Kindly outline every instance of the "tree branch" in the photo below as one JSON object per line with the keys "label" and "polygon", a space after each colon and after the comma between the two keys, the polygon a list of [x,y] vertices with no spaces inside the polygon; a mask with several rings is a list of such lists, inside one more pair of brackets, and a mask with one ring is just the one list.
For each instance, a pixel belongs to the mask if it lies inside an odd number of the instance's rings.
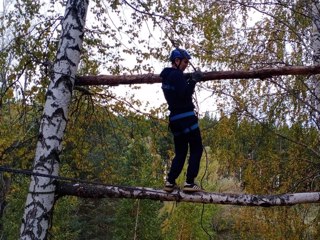
{"label": "tree branch", "polygon": [[304,203],[320,203],[320,192],[291,193],[275,195],[257,195],[243,194],[221,193],[199,192],[197,193],[187,194],[182,191],[176,190],[171,193],[168,193],[162,190],[150,188],[138,187],[132,187],[100,185],[92,185],[80,183],[74,183],[58,182],[57,185],[56,192],[60,197],[68,195],[71,196],[75,196],[85,198],[120,198],[147,199],[163,201],[188,202],[211,204],[241,205],[244,206],[259,206],[263,207],[280,206],[289,206]]}
{"label": "tree branch", "polygon": [[[243,71],[227,71],[205,72],[202,81],[216,80],[229,79],[243,79],[258,78],[263,79],[268,78],[273,76],[286,75],[311,75],[320,73],[320,66],[289,66],[291,67],[273,68],[267,68],[255,70]],[[151,74],[129,75],[121,75],[117,76],[109,75],[85,76],[78,76],[76,79],[76,85],[80,86],[89,85],[108,85],[112,86],[130,84],[146,84],[161,83],[161,79],[159,75],[150,73]]]}

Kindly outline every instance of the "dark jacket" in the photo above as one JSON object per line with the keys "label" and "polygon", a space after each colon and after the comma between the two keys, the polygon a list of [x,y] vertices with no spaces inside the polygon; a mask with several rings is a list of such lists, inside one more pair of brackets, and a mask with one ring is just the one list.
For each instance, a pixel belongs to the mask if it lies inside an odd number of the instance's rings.
{"label": "dark jacket", "polygon": [[177,114],[186,112],[193,111],[195,107],[192,101],[192,96],[194,92],[195,85],[195,81],[189,81],[185,76],[181,70],[174,68],[164,68],[160,75],[162,79],[162,87],[165,98],[168,104],[168,106],[170,113],[170,117]]}

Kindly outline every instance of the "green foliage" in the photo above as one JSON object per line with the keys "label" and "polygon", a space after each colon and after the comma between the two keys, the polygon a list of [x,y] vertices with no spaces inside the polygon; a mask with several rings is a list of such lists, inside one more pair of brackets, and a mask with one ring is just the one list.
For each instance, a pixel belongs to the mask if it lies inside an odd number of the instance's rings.
{"label": "green foliage", "polygon": [[[265,209],[254,209],[254,214],[252,213],[252,209],[241,208],[239,212],[239,218],[236,224],[241,238],[239,239],[281,239],[285,238],[292,239],[317,239],[319,236],[316,220],[319,211],[318,207],[301,205],[302,206],[290,207],[280,207]],[[260,224],[252,224],[255,222]]]}
{"label": "green foliage", "polygon": [[[192,53],[192,62],[204,70],[240,70],[293,65],[306,65],[312,63],[311,1],[232,1],[227,4],[204,0],[190,1],[128,1],[130,5],[120,1],[107,1],[93,0],[90,4],[79,75],[114,74],[154,72],[158,67],[158,61],[167,61],[167,56],[173,47],[169,38]],[[199,178],[207,190],[261,194],[273,194],[298,191],[319,191],[319,128],[310,114],[314,109],[308,77],[290,76],[248,80],[227,80],[197,85],[201,88],[210,89],[215,97],[207,101],[208,105],[216,105],[218,109],[216,120],[207,115],[200,120],[206,153],[202,160]],[[139,200],[86,200],[71,198],[59,199],[55,209],[50,238],[55,239],[124,239],[128,237],[140,239],[207,239],[206,233],[200,227],[200,223],[216,239],[318,239],[319,208],[314,205],[267,209],[206,206],[201,223],[202,206],[193,204],[171,204]],[[141,115],[142,103],[131,96],[121,99],[113,94],[111,88],[87,87],[74,93],[60,166],[60,175],[118,185],[162,187],[165,170],[168,166],[173,155],[172,137],[168,132],[166,121],[164,108],[148,110],[148,115]],[[52,73],[50,62],[54,62],[61,29],[61,17],[65,1],[40,1],[20,0],[7,7],[0,18],[0,127],[0,164],[17,168],[31,168],[33,156],[46,89]],[[6,183],[11,182],[10,188],[0,200],[8,205],[1,216],[2,237],[6,239],[17,239],[26,192],[27,178],[15,177],[5,174]]]}
{"label": "green foliage", "polygon": [[[208,236],[201,226],[213,237],[219,239],[271,239],[286,236],[293,237],[299,230],[299,236],[317,236],[316,223],[318,216],[316,207],[311,205],[288,208],[275,208],[269,209],[222,207],[213,205],[206,206],[202,215],[202,205],[181,203],[177,205],[143,200],[97,200],[64,198],[59,200],[55,208],[53,226],[50,232],[53,239],[65,238],[78,239],[122,239],[126,236],[136,236],[140,239],[175,239],[180,236],[183,240],[192,235],[193,239],[204,239]],[[212,119],[208,116],[200,120],[206,150],[200,166],[199,180],[208,191],[244,192],[266,194],[282,193],[294,190],[301,191],[316,190],[317,186],[312,176],[316,176],[317,157],[314,153],[296,142],[307,143],[310,148],[316,146],[318,133],[312,128],[306,128],[299,125],[276,127],[268,124],[262,125],[246,120],[240,121],[234,114],[231,118]],[[72,113],[65,139],[65,147],[61,159],[61,175],[112,184],[119,185],[162,187],[164,174],[164,167],[172,153],[172,140],[167,134],[166,122],[147,119],[141,115],[123,111],[121,116],[114,115],[108,107],[97,106],[90,110],[88,98],[82,97],[70,107]],[[10,220],[16,222],[4,232],[10,236],[16,236],[13,232],[19,229],[19,220]],[[18,206],[14,199],[24,202],[23,193],[17,196],[10,192],[7,201]],[[10,207],[8,207],[3,218],[5,223],[9,221],[9,214]],[[296,141],[292,142],[280,137],[280,133]],[[293,221],[283,221],[286,216],[290,217]],[[276,231],[271,231],[275,224],[279,226]],[[314,165],[304,159],[313,159]],[[256,225],[257,220],[264,224]],[[303,223],[307,218],[308,224]]]}
{"label": "green foliage", "polygon": [[51,239],[81,239],[81,230],[83,226],[79,226],[79,221],[76,217],[80,210],[79,211],[80,200],[74,197],[63,198],[58,200],[55,205],[53,215],[53,219],[52,226],[50,231]]}
{"label": "green foliage", "polygon": [[[68,231],[69,235],[71,233],[75,235],[74,239],[96,239],[94,240],[103,239],[112,239],[112,234],[111,230],[114,223],[114,217],[115,211],[114,207],[116,202],[109,199],[104,200],[78,199],[78,204],[76,208],[75,207],[76,218],[74,214],[71,221],[64,222],[64,226],[65,225],[69,226],[70,230]],[[68,197],[65,201],[69,201]],[[60,234],[63,233],[59,231]]]}
{"label": "green foliage", "polygon": [[23,215],[25,202],[25,197],[27,194],[28,185],[29,183],[25,177],[17,175],[17,176],[12,177],[11,181],[10,190],[7,195],[5,199],[5,203],[6,203],[3,215],[0,219],[0,224],[3,228],[0,235],[2,238],[10,240],[18,239],[20,231],[21,223],[21,219]]}
{"label": "green foliage", "polygon": [[[219,162],[219,175],[225,177],[237,179],[235,183],[240,185],[241,188],[231,190],[255,194],[277,194],[291,192],[318,191],[317,180],[318,172],[317,168],[318,164],[318,156],[313,150],[315,146],[311,147],[318,138],[318,132],[313,128],[306,128],[297,123],[290,127],[286,126],[276,127],[270,124],[258,124],[244,120],[240,121],[234,116],[221,119],[215,126],[214,132],[215,139],[210,146],[212,150],[212,154]],[[240,234],[240,239],[304,239],[308,237],[315,238],[319,235],[315,221],[317,218],[319,210],[315,205],[305,205],[288,208],[282,207],[267,209],[241,207],[231,210],[236,212],[233,218],[233,222],[230,227]]]}
{"label": "green foliage", "polygon": [[158,216],[158,212],[161,205],[160,203],[149,200],[139,200],[135,201],[131,200],[125,200],[125,199],[118,202],[115,215],[115,222],[113,232],[113,238],[118,240],[128,238],[134,239],[134,235],[138,239],[162,239],[161,230],[159,227],[161,224],[160,219]]}
{"label": "green foliage", "polygon": [[[61,175],[117,185],[146,186],[161,187],[163,176],[161,156],[157,152],[157,147],[153,141],[156,137],[151,138],[151,132],[159,128],[159,124],[147,120],[142,116],[137,115],[122,108],[120,103],[116,106],[101,107],[97,105],[90,109],[90,97],[75,97],[78,101],[71,105],[71,117],[65,139],[65,150],[61,158]],[[59,227],[60,222],[56,221],[56,228],[52,229],[53,235],[65,234],[62,229],[68,228],[68,233],[74,235],[78,239],[123,239],[127,236],[136,234],[139,239],[160,239],[161,232],[158,226],[161,225],[158,211],[162,204],[158,202],[146,201],[137,202],[133,200],[96,200],[80,200],[74,208],[68,210],[76,212],[78,217],[71,219],[64,219],[64,228]],[[66,199],[60,206],[61,213],[70,200]],[[119,117],[113,114],[112,107],[118,108]]]}
{"label": "green foliage", "polygon": [[162,225],[162,230],[164,235],[164,239],[170,240],[177,239],[204,239],[208,238],[208,233],[211,237],[215,236],[211,227],[211,223],[218,207],[214,206],[215,205],[206,206],[204,214],[202,214],[202,205],[198,205],[190,203],[167,203],[161,211],[165,218],[165,219]]}

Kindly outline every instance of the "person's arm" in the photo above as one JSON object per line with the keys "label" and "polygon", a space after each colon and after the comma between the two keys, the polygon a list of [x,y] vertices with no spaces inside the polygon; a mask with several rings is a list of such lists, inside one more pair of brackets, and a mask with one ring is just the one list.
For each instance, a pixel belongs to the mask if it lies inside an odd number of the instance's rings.
{"label": "person's arm", "polygon": [[196,82],[194,81],[187,81],[187,80],[183,74],[182,72],[175,72],[175,77],[174,75],[175,80],[174,81],[175,89],[177,93],[179,98],[183,98],[185,97],[193,94]]}

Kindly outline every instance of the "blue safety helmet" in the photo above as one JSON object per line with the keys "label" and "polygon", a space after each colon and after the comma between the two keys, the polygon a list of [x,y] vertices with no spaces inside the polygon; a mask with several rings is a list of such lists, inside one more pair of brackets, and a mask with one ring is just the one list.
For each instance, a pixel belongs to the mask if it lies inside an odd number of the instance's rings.
{"label": "blue safety helmet", "polygon": [[173,62],[176,58],[183,59],[185,58],[189,60],[190,58],[191,60],[191,57],[187,51],[183,49],[179,49],[178,48],[174,49],[171,53],[170,57],[170,61]]}

